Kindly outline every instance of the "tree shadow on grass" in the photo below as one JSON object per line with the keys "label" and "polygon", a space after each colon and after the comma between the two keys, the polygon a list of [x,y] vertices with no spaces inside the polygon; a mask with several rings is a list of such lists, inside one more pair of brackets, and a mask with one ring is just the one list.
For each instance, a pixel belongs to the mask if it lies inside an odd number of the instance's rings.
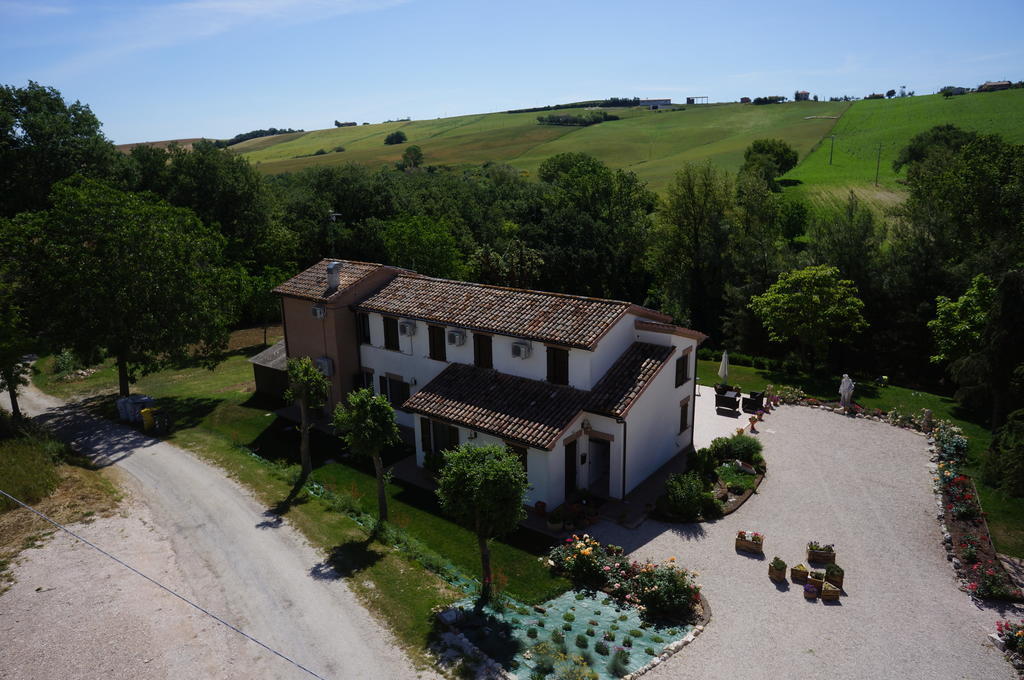
{"label": "tree shadow on grass", "polygon": [[350,577],[362,571],[371,567],[383,558],[382,553],[372,548],[372,537],[359,541],[350,541],[336,546],[329,551],[325,559],[313,566],[309,572],[310,576],[318,580],[336,580]]}

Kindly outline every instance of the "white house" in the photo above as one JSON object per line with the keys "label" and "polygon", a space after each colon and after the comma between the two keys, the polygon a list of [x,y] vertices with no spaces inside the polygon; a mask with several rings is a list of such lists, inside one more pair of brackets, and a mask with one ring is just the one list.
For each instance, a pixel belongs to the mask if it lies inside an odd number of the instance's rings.
{"label": "white house", "polygon": [[669,323],[667,315],[626,302],[476,284],[428,277],[387,266],[326,259],[275,289],[281,295],[287,356],[312,356],[333,380],[332,403],[354,387],[369,386],[392,401],[398,423],[415,443],[417,463],[423,465],[425,454],[464,442],[504,444],[522,456],[531,486],[529,498],[556,508],[574,489],[587,488],[601,496],[621,498],[672,457],[692,444],[696,349],[705,335]]}

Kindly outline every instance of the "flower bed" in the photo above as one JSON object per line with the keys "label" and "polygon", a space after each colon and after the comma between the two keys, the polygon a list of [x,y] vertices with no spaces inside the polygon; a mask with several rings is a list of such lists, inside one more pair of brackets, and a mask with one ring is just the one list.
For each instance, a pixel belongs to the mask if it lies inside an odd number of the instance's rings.
{"label": "flower bed", "polygon": [[1017,624],[1007,621],[996,621],[996,636],[1001,643],[1006,658],[1022,677],[1024,677],[1024,618]]}
{"label": "flower bed", "polygon": [[700,601],[700,586],[694,582],[695,572],[690,572],[678,566],[673,556],[665,564],[642,563],[625,559],[621,548],[613,545],[602,546],[598,541],[586,535],[580,536],[574,535],[551,550],[547,559],[548,565],[572,580],[576,587],[604,591],[617,601],[636,607],[650,620],[683,622],[692,620],[696,616]]}

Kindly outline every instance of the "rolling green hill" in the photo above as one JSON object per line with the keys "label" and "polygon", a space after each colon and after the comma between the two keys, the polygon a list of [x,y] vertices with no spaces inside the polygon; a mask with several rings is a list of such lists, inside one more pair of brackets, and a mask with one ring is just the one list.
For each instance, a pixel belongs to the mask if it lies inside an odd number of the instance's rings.
{"label": "rolling green hill", "polygon": [[[242,154],[268,174],[293,171],[314,165],[356,163],[379,165],[398,162],[406,145],[384,145],[386,135],[399,129],[423,149],[426,164],[455,166],[480,164],[490,161],[507,163],[532,175],[544,159],[563,151],[589,152],[612,167],[630,169],[659,193],[664,190],[675,171],[685,162],[709,159],[730,171],[740,168],[743,150],[755,139],[778,136],[798,150],[802,162],[784,178],[795,183],[785,191],[819,206],[842,202],[850,189],[880,210],[899,202],[905,194],[892,168],[892,159],[912,136],[937,124],[950,123],[987,133],[999,133],[1012,142],[1024,143],[1024,88],[993,93],[977,93],[945,99],[939,95],[853,102],[805,102],[763,106],[736,104],[697,105],[675,112],[620,108],[612,111],[622,119],[585,127],[538,125],[535,113],[493,113],[429,120],[397,122],[296,133],[254,139],[230,147],[233,152]],[[882,147],[878,187],[873,185],[879,143]],[[829,165],[830,135],[836,136],[832,160]],[[321,148],[327,153],[312,156]]]}
{"label": "rolling green hill", "polygon": [[[480,164],[488,161],[503,162],[533,174],[544,159],[565,151],[588,152],[613,167],[633,170],[657,192],[664,189],[674,172],[685,162],[709,159],[733,171],[741,166],[743,150],[757,137],[782,137],[795,147],[803,157],[828,131],[850,104],[803,102],[783,105],[761,106],[734,104],[688,106],[685,110],[660,112],[637,109],[613,109],[621,119],[587,127],[550,126],[537,124],[537,113],[497,113],[330,129],[251,140],[229,147],[258,164],[261,171],[271,174],[297,170],[311,165],[353,163],[390,164],[400,159],[404,145],[387,146],[382,142],[387,134],[400,128],[408,137],[408,144],[418,144],[423,149],[426,163],[447,165]],[[330,152],[320,156],[307,156],[321,149]],[[344,146],[344,152],[331,152],[337,146]]]}
{"label": "rolling green hill", "polygon": [[[855,102],[836,124],[830,134],[836,136],[831,166],[829,160],[831,141],[826,135],[819,145],[784,177],[802,183],[787,189],[787,193],[805,198],[813,204],[822,205],[844,201],[850,189],[870,203],[883,207],[903,200],[904,192],[891,165],[899,151],[913,136],[934,126],[949,123],[984,133],[998,133],[1012,143],[1024,143],[1024,88],[990,93],[974,93],[945,99],[940,95],[919,96],[886,100],[864,100]],[[874,180],[880,144],[881,150],[879,169],[879,186],[875,187]]]}

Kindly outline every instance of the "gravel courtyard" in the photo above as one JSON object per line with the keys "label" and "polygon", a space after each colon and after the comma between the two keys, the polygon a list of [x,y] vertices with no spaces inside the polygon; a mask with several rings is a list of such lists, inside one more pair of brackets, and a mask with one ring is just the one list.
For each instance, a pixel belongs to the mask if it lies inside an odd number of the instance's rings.
{"label": "gravel courtyard", "polygon": [[[767,416],[760,429],[769,472],[758,491],[741,509],[720,521],[702,524],[668,524],[649,520],[633,531],[605,521],[591,531],[602,541],[622,545],[636,558],[662,560],[674,555],[685,566],[698,572],[713,615],[705,635],[645,678],[826,678],[835,679],[891,678],[1012,680],[1017,675],[987,639],[997,619],[1024,616],[1024,611],[1010,607],[981,609],[959,590],[941,544],[925,437],[881,423],[845,417],[805,407],[784,406]],[[800,584],[776,585],[767,578],[767,563],[776,553],[791,566],[805,561],[805,544],[812,539],[836,545],[837,563],[845,569],[844,595],[839,605],[805,601]],[[741,421],[717,415],[708,389],[697,401],[697,447],[736,430]],[[734,550],[735,533],[742,529],[765,533],[765,557],[760,559]]]}

